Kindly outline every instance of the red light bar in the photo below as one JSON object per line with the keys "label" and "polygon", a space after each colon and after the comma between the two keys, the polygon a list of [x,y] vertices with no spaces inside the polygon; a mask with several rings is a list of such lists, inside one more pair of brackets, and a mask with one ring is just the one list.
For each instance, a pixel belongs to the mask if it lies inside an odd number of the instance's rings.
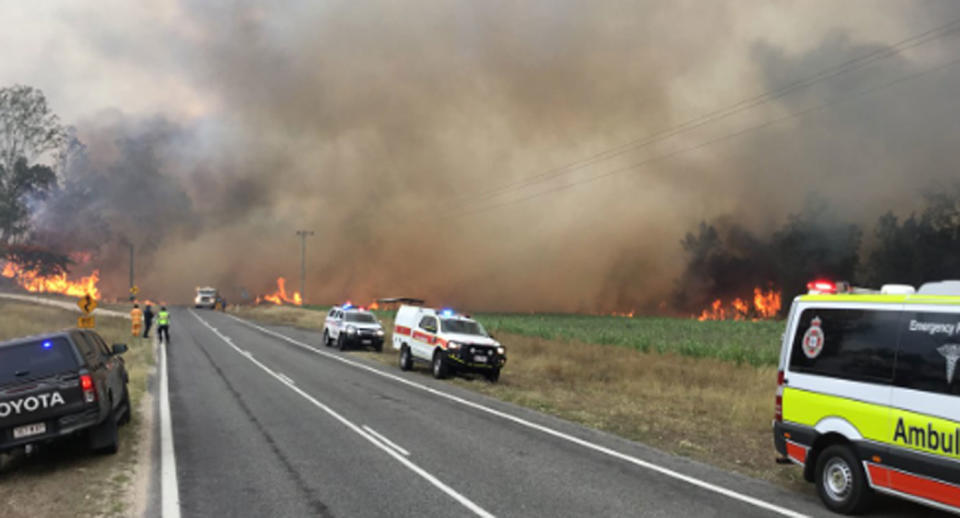
{"label": "red light bar", "polygon": [[812,293],[831,294],[837,294],[837,284],[831,281],[821,280],[815,280],[817,281],[812,281],[807,284],[808,291]]}

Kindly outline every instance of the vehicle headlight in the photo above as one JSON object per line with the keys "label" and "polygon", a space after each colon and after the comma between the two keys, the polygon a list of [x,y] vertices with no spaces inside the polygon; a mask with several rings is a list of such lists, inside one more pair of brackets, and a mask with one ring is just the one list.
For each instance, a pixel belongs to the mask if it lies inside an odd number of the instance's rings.
{"label": "vehicle headlight", "polygon": [[453,342],[452,341],[447,343],[447,345],[448,349],[453,350],[459,350],[461,346],[459,343]]}
{"label": "vehicle headlight", "polygon": [[350,334],[356,334],[357,330],[356,327],[352,326],[348,326],[347,329],[347,333]]}
{"label": "vehicle headlight", "polygon": [[497,353],[501,355],[505,355],[506,350],[505,347],[501,346],[498,346],[497,349]]}
{"label": "vehicle headlight", "polygon": [[376,334],[379,336],[383,336],[385,334],[383,329],[377,329]]}

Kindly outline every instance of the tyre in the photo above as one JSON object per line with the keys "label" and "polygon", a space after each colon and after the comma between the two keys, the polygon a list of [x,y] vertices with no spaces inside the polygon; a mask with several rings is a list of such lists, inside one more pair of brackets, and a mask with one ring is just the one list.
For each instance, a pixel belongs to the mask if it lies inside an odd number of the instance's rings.
{"label": "tyre", "polygon": [[119,448],[118,427],[118,420],[116,414],[116,409],[111,409],[104,421],[92,428],[89,433],[89,446],[96,453],[109,455],[116,454]]}
{"label": "tyre", "polygon": [[336,348],[341,351],[346,350],[347,346],[346,345],[346,341],[343,332],[341,332],[341,333],[336,341]]}
{"label": "tyre", "polygon": [[328,330],[325,329],[323,333],[323,345],[329,348],[331,344]]}
{"label": "tyre", "polygon": [[131,421],[132,415],[132,407],[130,402],[129,393],[125,384],[124,389],[124,393],[123,397],[121,401],[121,405],[124,409],[124,413],[120,418],[117,425],[122,426],[127,424]]}
{"label": "tyre", "polygon": [[447,377],[449,373],[449,367],[443,354],[438,352],[433,355],[432,368],[433,376],[437,379],[443,379]]}
{"label": "tyre", "polygon": [[380,343],[376,343],[374,346],[375,351],[379,353],[381,353],[383,349],[383,344],[381,341]]}
{"label": "tyre", "polygon": [[834,445],[827,448],[818,455],[816,466],[815,479],[818,493],[825,506],[835,512],[843,514],[857,514],[867,509],[873,495],[872,489],[868,486],[865,474],[861,464],[851,448],[845,445]]}
{"label": "tyre", "polygon": [[485,378],[492,383],[496,383],[499,379],[500,375],[500,370],[501,369],[497,368],[485,373]]}
{"label": "tyre", "polygon": [[401,350],[399,358],[399,363],[401,370],[406,371],[410,371],[413,365],[413,361],[410,350],[405,344]]}

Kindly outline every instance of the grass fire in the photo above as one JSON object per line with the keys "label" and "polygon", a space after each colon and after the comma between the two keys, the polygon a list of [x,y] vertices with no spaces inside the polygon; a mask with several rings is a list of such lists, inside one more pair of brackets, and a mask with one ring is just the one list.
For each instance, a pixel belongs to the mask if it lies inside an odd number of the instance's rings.
{"label": "grass fire", "polygon": [[14,280],[20,287],[29,292],[38,293],[53,293],[79,297],[89,295],[95,299],[101,299],[101,293],[98,286],[100,279],[100,270],[94,270],[90,275],[71,280],[66,273],[61,273],[47,276],[43,276],[34,271],[28,270],[12,262],[7,262],[0,273],[4,277]]}
{"label": "grass fire", "polygon": [[300,306],[303,304],[301,293],[295,291],[288,296],[285,285],[286,281],[284,277],[277,277],[277,290],[272,293],[258,296],[255,299],[254,303],[258,305],[262,303],[270,303],[276,305],[284,305],[284,304]]}
{"label": "grass fire", "polygon": [[709,307],[703,310],[697,318],[699,321],[712,320],[749,320],[772,319],[777,317],[781,308],[781,291],[774,289],[763,290],[759,287],[754,287],[752,300],[737,297],[726,302],[721,298],[716,299]]}

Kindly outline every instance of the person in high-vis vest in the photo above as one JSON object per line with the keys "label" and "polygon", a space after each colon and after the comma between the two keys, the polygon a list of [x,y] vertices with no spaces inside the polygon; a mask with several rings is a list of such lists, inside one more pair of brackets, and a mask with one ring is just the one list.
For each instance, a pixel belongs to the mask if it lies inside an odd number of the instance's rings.
{"label": "person in high-vis vest", "polygon": [[143,317],[143,312],[139,308],[139,304],[134,304],[133,308],[130,313],[131,323],[131,331],[133,337],[139,337],[142,331]]}
{"label": "person in high-vis vest", "polygon": [[159,342],[169,344],[170,339],[169,334],[170,315],[165,306],[161,306],[161,310],[157,313],[158,333],[158,338]]}

